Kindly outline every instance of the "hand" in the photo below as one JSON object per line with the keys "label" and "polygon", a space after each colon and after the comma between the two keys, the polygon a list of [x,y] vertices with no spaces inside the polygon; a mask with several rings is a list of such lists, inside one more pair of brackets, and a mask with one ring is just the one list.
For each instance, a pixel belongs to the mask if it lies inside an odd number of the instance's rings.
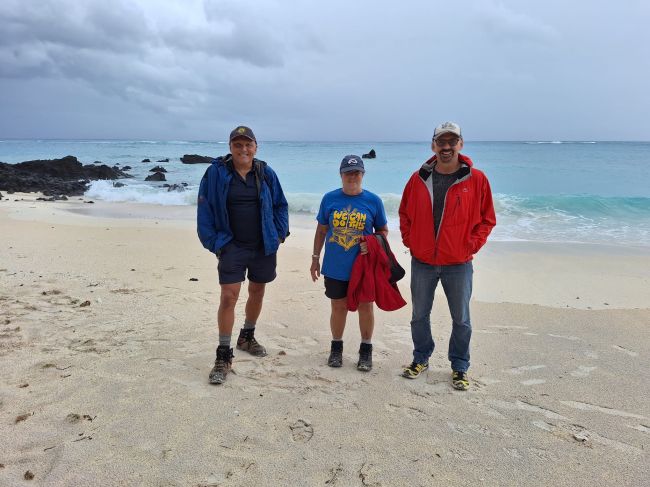
{"label": "hand", "polygon": [[366,255],[368,252],[367,243],[365,240],[365,238],[364,237],[362,241],[360,241],[360,251],[361,255]]}
{"label": "hand", "polygon": [[319,259],[313,258],[312,257],[312,261],[310,269],[312,280],[314,282],[317,280],[320,275],[320,264]]}

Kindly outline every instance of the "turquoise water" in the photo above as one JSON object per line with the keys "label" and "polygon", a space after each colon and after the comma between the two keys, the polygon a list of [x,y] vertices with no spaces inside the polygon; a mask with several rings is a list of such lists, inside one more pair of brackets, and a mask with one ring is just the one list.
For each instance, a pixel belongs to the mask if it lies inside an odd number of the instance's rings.
{"label": "turquoise water", "polygon": [[[570,142],[548,141],[510,142],[478,142],[466,141],[464,151],[489,178],[495,198],[498,222],[492,237],[498,240],[566,241],[650,246],[650,142]],[[205,165],[182,165],[178,159],[184,154],[221,155],[228,152],[227,144],[220,142],[161,141],[53,140],[2,140],[0,144],[0,161],[12,163],[35,159],[50,159],[72,154],[85,164],[100,161],[109,165],[131,165],[134,177],[122,188],[113,188],[111,182],[94,182],[86,196],[111,201],[136,201],[163,204],[194,204],[196,189]],[[269,162],[279,175],[292,212],[315,213],[322,194],[340,185],[337,166],[344,155],[366,153],[373,147],[377,153],[377,159],[366,161],[365,187],[382,196],[390,218],[390,225],[396,229],[397,213],[401,191],[407,179],[431,154],[429,141],[392,143],[260,142],[258,157]],[[170,193],[158,183],[143,182],[151,167],[160,164],[167,169],[168,183],[188,182],[188,190],[183,193]],[[168,163],[157,163],[164,158],[171,159]],[[139,162],[148,157],[152,163]]]}

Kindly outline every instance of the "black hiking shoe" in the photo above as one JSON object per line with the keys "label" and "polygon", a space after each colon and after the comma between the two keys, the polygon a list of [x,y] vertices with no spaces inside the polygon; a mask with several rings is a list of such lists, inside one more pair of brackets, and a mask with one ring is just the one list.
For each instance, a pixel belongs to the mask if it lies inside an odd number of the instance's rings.
{"label": "black hiking shoe", "polygon": [[359,359],[357,365],[357,370],[367,372],[372,369],[372,351],[373,349],[372,344],[362,343],[361,342],[359,352]]}
{"label": "black hiking shoe", "polygon": [[332,340],[331,345],[331,349],[327,364],[328,366],[337,368],[342,367],[342,363],[343,341],[336,341]]}
{"label": "black hiking shoe", "polygon": [[226,379],[227,374],[229,373],[232,367],[233,349],[226,346],[219,346],[216,351],[216,358],[215,363],[209,375],[209,382],[212,384],[222,384]]}
{"label": "black hiking shoe", "polygon": [[245,351],[256,357],[263,357],[267,355],[267,352],[264,346],[263,346],[255,339],[254,334],[255,329],[241,329],[237,342],[236,348],[239,350]]}

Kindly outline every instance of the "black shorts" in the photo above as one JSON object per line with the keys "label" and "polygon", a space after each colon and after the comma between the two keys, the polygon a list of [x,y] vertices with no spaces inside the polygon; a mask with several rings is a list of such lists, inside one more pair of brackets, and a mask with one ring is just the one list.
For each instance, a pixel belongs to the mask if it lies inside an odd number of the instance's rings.
{"label": "black shorts", "polygon": [[333,299],[339,299],[346,298],[348,289],[349,281],[344,281],[338,280],[324,276],[325,294],[328,298]]}
{"label": "black shorts", "polygon": [[247,271],[249,281],[257,283],[267,283],[273,281],[276,276],[277,253],[266,256],[263,249],[252,249],[240,248],[235,243],[231,242],[222,248],[219,256],[218,271],[220,284],[231,284],[243,282],[245,280]]}

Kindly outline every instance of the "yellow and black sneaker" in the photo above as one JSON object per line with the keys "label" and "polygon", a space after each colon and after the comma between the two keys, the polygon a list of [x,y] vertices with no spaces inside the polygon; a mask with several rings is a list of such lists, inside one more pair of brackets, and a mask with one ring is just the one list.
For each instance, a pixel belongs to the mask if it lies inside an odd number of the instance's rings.
{"label": "yellow and black sneaker", "polygon": [[429,365],[428,362],[424,363],[416,363],[414,360],[409,366],[404,369],[401,376],[410,379],[416,379],[423,372],[428,369]]}
{"label": "yellow and black sneaker", "polygon": [[465,391],[469,389],[469,381],[468,376],[466,372],[458,371],[452,371],[452,385],[456,390]]}

